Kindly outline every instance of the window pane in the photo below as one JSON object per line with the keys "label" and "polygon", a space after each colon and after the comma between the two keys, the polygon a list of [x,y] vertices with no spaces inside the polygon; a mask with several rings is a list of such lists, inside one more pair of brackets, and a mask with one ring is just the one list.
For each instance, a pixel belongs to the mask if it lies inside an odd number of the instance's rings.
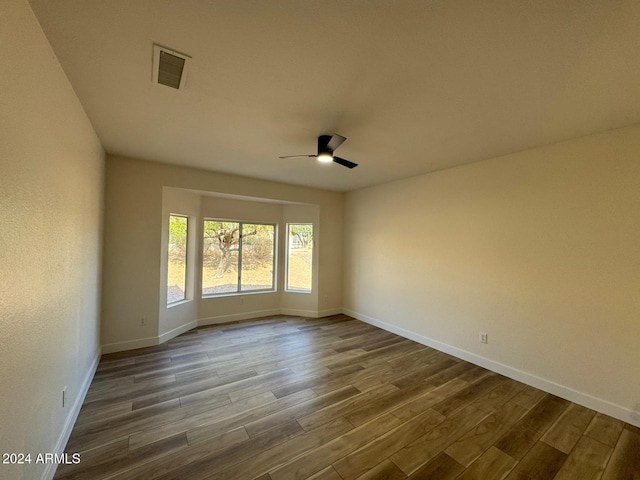
{"label": "window pane", "polygon": [[310,292],[312,287],[312,269],[313,247],[313,224],[289,224],[287,227],[287,235],[288,239],[287,248],[287,265],[286,288],[288,290]]}
{"label": "window pane", "polygon": [[185,293],[186,289],[186,260],[187,238],[187,217],[170,215],[169,220],[168,264],[167,279],[167,304],[178,302],[186,299]]}
{"label": "window pane", "polygon": [[274,238],[275,230],[273,225],[249,224],[242,224],[241,291],[256,290],[273,289],[274,285],[274,277],[273,273],[274,261]]}
{"label": "window pane", "polygon": [[211,220],[206,220],[204,224],[203,265],[202,291],[203,295],[211,295],[223,293],[232,293],[238,291],[238,257],[240,224],[236,222],[226,222]]}

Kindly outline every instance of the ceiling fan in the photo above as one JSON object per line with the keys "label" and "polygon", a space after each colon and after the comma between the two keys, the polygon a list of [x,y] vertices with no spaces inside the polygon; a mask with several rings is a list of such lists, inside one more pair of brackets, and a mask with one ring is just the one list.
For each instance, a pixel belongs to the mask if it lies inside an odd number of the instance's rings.
{"label": "ceiling fan", "polygon": [[318,159],[318,161],[327,163],[329,162],[333,162],[351,169],[359,165],[358,164],[334,155],[333,153],[347,138],[335,133],[334,135],[322,135],[318,137],[317,146],[317,155],[299,155],[281,156],[280,159],[291,158],[314,157]]}

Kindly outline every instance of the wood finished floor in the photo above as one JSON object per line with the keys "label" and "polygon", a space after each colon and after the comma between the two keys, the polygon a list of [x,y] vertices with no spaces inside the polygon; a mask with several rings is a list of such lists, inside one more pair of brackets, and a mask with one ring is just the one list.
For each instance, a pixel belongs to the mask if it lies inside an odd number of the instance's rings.
{"label": "wood finished floor", "polygon": [[640,479],[640,429],[622,422],[343,315],[320,319],[277,317],[195,329],[161,346],[103,356],[65,451],[81,453],[80,464],[59,466],[55,479],[271,479],[449,479],[516,480],[553,479],[603,480]]}

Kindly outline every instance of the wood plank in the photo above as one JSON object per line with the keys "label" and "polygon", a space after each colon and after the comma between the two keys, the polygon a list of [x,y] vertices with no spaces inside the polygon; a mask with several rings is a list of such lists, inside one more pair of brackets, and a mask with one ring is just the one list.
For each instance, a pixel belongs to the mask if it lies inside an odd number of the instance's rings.
{"label": "wood plank", "polygon": [[[86,471],[93,469],[95,465],[104,465],[105,462],[113,457],[117,457],[126,454],[129,450],[127,438],[123,438],[113,442],[104,444],[92,449],[73,453],[80,453],[80,463],[61,464],[56,471],[56,478],[63,479],[71,478],[71,474],[80,472],[84,475]],[[104,468],[102,470],[109,470]]]}
{"label": "wood plank", "polygon": [[360,393],[357,389],[350,385],[322,396],[318,396],[308,400],[289,407],[251,422],[245,423],[245,427],[250,436],[254,436],[266,431],[290,420],[296,420],[301,417],[305,416],[348,398],[352,397]]}
{"label": "wood plank", "polygon": [[523,389],[524,385],[521,383],[503,376],[501,381],[496,388],[492,389],[486,395],[482,396],[477,400],[474,403],[478,408],[493,412],[502,407],[506,403],[510,401]]}
{"label": "wood plank", "polygon": [[529,410],[531,409],[546,396],[546,393],[531,386],[525,386],[525,388],[512,400],[517,404]]}
{"label": "wood plank", "polygon": [[305,389],[311,389],[333,380],[337,380],[341,383],[349,383],[344,381],[347,374],[363,370],[365,369],[357,363],[343,367],[337,368],[332,370],[330,369],[328,373],[311,376],[303,380],[278,388],[272,390],[273,394],[278,398],[280,398]]}
{"label": "wood plank", "polygon": [[[199,480],[207,478],[237,464],[247,460],[255,455],[258,449],[269,449],[304,432],[303,430],[294,420],[279,425],[272,429],[262,433],[230,447],[205,455],[197,460],[173,468],[166,474],[157,478],[165,480],[180,478],[179,479]],[[175,458],[180,456],[174,453]]]}
{"label": "wood plank", "polygon": [[609,446],[614,447],[616,444],[624,427],[624,422],[605,415],[598,413],[592,420],[584,434],[589,437],[599,441]]}
{"label": "wood plank", "polygon": [[567,459],[567,455],[559,450],[543,442],[538,441],[519,463],[507,478],[507,480],[534,479],[553,479]]}
{"label": "wood plank", "polygon": [[569,405],[569,402],[552,395],[548,394],[539,402],[508,432],[496,443],[496,447],[517,460],[521,459],[555,421]]}
{"label": "wood plank", "polygon": [[556,476],[554,480],[596,480],[600,479],[604,471],[605,466],[612,452],[612,448],[601,443],[584,435],[578,442],[576,446],[571,453]]}
{"label": "wood plank", "polygon": [[624,429],[621,434],[610,460],[602,476],[602,480],[636,480],[640,479],[640,434],[636,433],[628,429]]}
{"label": "wood plank", "polygon": [[168,400],[184,397],[188,395],[205,391],[213,393],[215,388],[217,393],[224,393],[224,391],[220,388],[232,384],[236,386],[240,384],[240,381],[251,379],[258,376],[255,371],[249,370],[232,376],[216,377],[211,377],[205,376],[204,379],[193,381],[189,379],[184,379],[176,382],[176,385],[170,388],[164,389],[160,392],[149,395],[145,395],[134,400],[133,409],[142,408],[164,402]]}
{"label": "wood plank", "polygon": [[281,480],[302,479],[320,471],[328,464],[332,464],[341,458],[387,432],[401,423],[394,415],[386,414],[368,423],[354,429],[335,440],[321,446],[313,451],[298,457],[273,471],[269,472],[273,480]]}
{"label": "wood plank", "polygon": [[517,461],[497,448],[491,447],[467,469],[463,473],[456,478],[460,480],[487,480],[485,479],[499,480],[503,479],[513,468],[516,465]]}
{"label": "wood plank", "polygon": [[214,422],[209,424],[203,424],[187,430],[187,437],[190,445],[205,441],[212,437],[218,435],[220,431],[224,431],[236,428],[245,424],[262,418],[273,413],[305,401],[316,396],[314,392],[310,390],[306,390],[291,395],[287,397],[246,410],[241,411],[228,417],[221,418]]}
{"label": "wood plank", "polygon": [[[188,415],[175,421],[153,426],[133,434],[129,436],[129,442],[130,448],[134,449],[152,443],[157,440],[185,432],[185,433],[194,428],[214,424],[228,418],[233,417],[238,414],[250,411],[254,408],[258,408],[275,401],[275,397],[269,392],[244,399],[234,403],[212,406],[202,411],[197,411],[192,415]],[[238,425],[227,425],[227,429],[231,430]]]}
{"label": "wood plank", "polygon": [[[329,466],[312,476],[307,479],[309,480],[342,480],[339,474],[334,470],[332,466]],[[272,480],[270,475],[266,474],[269,476],[269,480]]]}
{"label": "wood plank", "polygon": [[67,449],[73,451],[79,451],[83,449],[88,449],[98,446],[106,441],[109,442],[127,436],[155,425],[185,418],[186,411],[180,409],[179,400],[173,400],[163,404],[157,405],[141,410],[137,410],[103,421],[83,425],[73,431],[67,445]]}
{"label": "wood plank", "polygon": [[571,404],[563,413],[556,422],[542,437],[542,441],[562,452],[569,454],[576,444],[592,420],[596,412],[580,405]]}
{"label": "wood plank", "polygon": [[512,457],[518,460],[523,458],[529,450],[534,446],[541,436],[540,433],[517,424],[515,426],[498,440],[495,444],[495,446]]}
{"label": "wood plank", "polygon": [[415,398],[393,409],[392,413],[401,420],[406,421],[422,413],[442,401],[442,400],[466,387],[469,383],[455,378],[448,382],[432,390],[427,390],[422,394]]}
{"label": "wood plank", "polygon": [[462,435],[477,425],[481,420],[487,416],[487,413],[472,405],[470,405],[435,427],[429,432],[394,454],[389,457],[405,474],[409,475],[432,458],[445,449]]}
{"label": "wood plank", "polygon": [[[418,383],[429,383],[429,378],[440,373],[444,370],[457,364],[458,362],[451,358],[438,358],[436,362],[426,364],[422,366],[418,365],[411,369],[409,374],[405,368],[403,376],[398,375],[399,378],[393,381],[393,384],[399,388],[405,388]],[[396,371],[403,371],[398,366]]]}
{"label": "wood plank", "polygon": [[[226,452],[236,446],[241,445],[250,439],[243,427],[222,433],[215,437],[210,438],[208,442],[193,446],[189,446],[180,452],[176,452],[172,455],[166,456],[142,463],[130,469],[122,471],[118,471],[112,478],[119,480],[138,480],[144,478],[155,479],[167,474],[183,466],[215,454],[218,452]],[[108,472],[113,472],[112,468],[104,468]]]}
{"label": "wood plank", "polygon": [[298,421],[305,430],[310,430],[330,421],[336,418],[348,415],[358,410],[368,403],[374,403],[382,396],[398,390],[394,385],[389,384],[385,384],[374,388],[366,392],[347,398],[332,405],[299,418]]}
{"label": "wood plank", "polygon": [[433,410],[429,410],[411,420],[391,430],[334,463],[333,466],[343,479],[353,479],[365,473],[379,463],[381,457],[389,456],[428,432],[445,419],[443,415]]}
{"label": "wood plank", "polygon": [[448,397],[439,403],[431,407],[445,416],[450,416],[491,391],[508,380],[507,378],[496,374],[485,376],[480,380],[469,385],[465,388]]}
{"label": "wood plank", "polygon": [[[67,469],[60,468],[57,478],[66,479],[66,480],[93,479],[97,480],[105,478],[121,471],[130,469],[140,464],[146,463],[162,457],[174,454],[178,451],[187,447],[186,434],[180,434],[175,436],[163,439],[136,450],[132,451],[128,449],[117,453],[111,452],[107,455],[103,455],[101,459],[97,459],[94,455],[91,462],[91,466],[74,469],[70,469],[68,474],[65,473]],[[81,465],[82,461],[86,459],[81,452],[81,461],[77,466]]]}
{"label": "wood plank", "polygon": [[448,480],[457,478],[459,474],[466,469],[445,453],[441,452],[411,475],[409,478],[412,480]]}
{"label": "wood plank", "polygon": [[243,462],[223,471],[216,475],[216,479],[226,479],[233,480],[252,477],[258,475],[264,474],[286,463],[293,457],[313,450],[335,439],[353,429],[352,425],[343,418],[339,417],[331,422],[326,423],[310,432],[304,432],[272,448],[260,452]]}
{"label": "wood plank", "polygon": [[[405,474],[394,464],[390,460],[386,459],[359,477],[358,480],[403,480],[407,478]],[[342,477],[338,476],[338,479],[342,480]]]}
{"label": "wood plank", "polygon": [[380,396],[375,403],[368,403],[361,406],[344,417],[355,426],[359,426],[408,402],[414,398],[433,388],[427,384],[418,384],[404,388],[398,389],[389,393]]}
{"label": "wood plank", "polygon": [[105,406],[101,409],[97,409],[91,410],[82,408],[79,413],[75,425],[78,426],[101,421],[104,421],[112,417],[117,417],[132,411],[133,400],[130,401],[120,402]]}
{"label": "wood plank", "polygon": [[526,412],[525,408],[512,402],[509,402],[496,411],[491,413],[475,427],[462,436],[454,443],[444,450],[449,456],[465,467],[469,466],[479,457],[521,418]]}

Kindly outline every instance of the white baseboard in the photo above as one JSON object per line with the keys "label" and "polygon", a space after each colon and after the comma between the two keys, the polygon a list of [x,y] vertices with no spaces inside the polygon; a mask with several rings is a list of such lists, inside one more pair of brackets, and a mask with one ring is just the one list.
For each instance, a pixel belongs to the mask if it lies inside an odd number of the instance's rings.
{"label": "white baseboard", "polygon": [[333,308],[329,309],[321,310],[317,312],[317,316],[313,318],[319,318],[337,315],[339,315],[343,313],[343,309],[341,308]]}
{"label": "white baseboard", "polygon": [[342,308],[336,308],[319,311],[313,310],[279,308],[277,309],[273,309],[249,312],[238,314],[227,315],[200,319],[197,322],[199,326],[228,323],[230,322],[258,318],[275,315],[282,315],[297,316],[311,318],[319,318],[334,315],[341,314],[343,310]]}
{"label": "white baseboard", "polygon": [[166,332],[158,337],[158,345],[163,343],[176,337],[198,326],[198,320],[194,320],[173,329],[168,332]]}
{"label": "white baseboard", "polygon": [[342,312],[342,308],[322,310],[322,311],[311,310],[292,309],[284,308],[280,309],[279,313],[283,315],[296,316],[310,318],[319,318],[339,314]]}
{"label": "white baseboard", "polygon": [[142,348],[159,345],[181,334],[198,326],[198,320],[194,320],[161,334],[163,335],[152,337],[147,337],[139,339],[103,345],[102,348],[102,353],[106,354]]}
{"label": "white baseboard", "polygon": [[279,310],[279,314],[293,316],[305,317],[310,318],[318,318],[317,315],[318,312],[310,310],[284,308]]}
{"label": "white baseboard", "polygon": [[106,354],[135,349],[148,347],[155,346],[159,344],[159,337],[145,337],[147,338],[136,339],[128,341],[121,342],[108,344],[102,346],[102,353]]}
{"label": "white baseboard", "polygon": [[[69,411],[62,430],[53,452],[59,455],[64,454],[64,449],[69,439],[89,388],[93,379],[102,354],[100,347],[81,384],[75,400]],[[58,464],[54,462],[48,463],[43,475],[43,480],[50,480],[54,477]],[[71,454],[76,452],[66,452]]]}
{"label": "white baseboard", "polygon": [[357,319],[435,349],[508,377],[570,401],[631,424],[640,427],[640,417],[638,413],[607,401],[570,388],[532,374],[438,341],[394,325],[348,309],[343,309],[343,313]]}
{"label": "white baseboard", "polygon": [[203,326],[227,323],[275,315],[287,315],[313,318],[317,318],[334,315],[341,314],[343,310],[342,308],[333,308],[320,311],[293,309],[272,309],[209,317],[191,321],[159,336],[155,337],[148,337],[121,342],[102,345],[102,353],[106,354],[159,345],[177,336],[198,326]]}
{"label": "white baseboard", "polygon": [[204,318],[197,320],[197,325],[202,326],[226,323],[237,321],[263,317],[267,316],[276,315],[281,313],[281,309],[271,309],[267,310],[264,310],[248,312]]}

